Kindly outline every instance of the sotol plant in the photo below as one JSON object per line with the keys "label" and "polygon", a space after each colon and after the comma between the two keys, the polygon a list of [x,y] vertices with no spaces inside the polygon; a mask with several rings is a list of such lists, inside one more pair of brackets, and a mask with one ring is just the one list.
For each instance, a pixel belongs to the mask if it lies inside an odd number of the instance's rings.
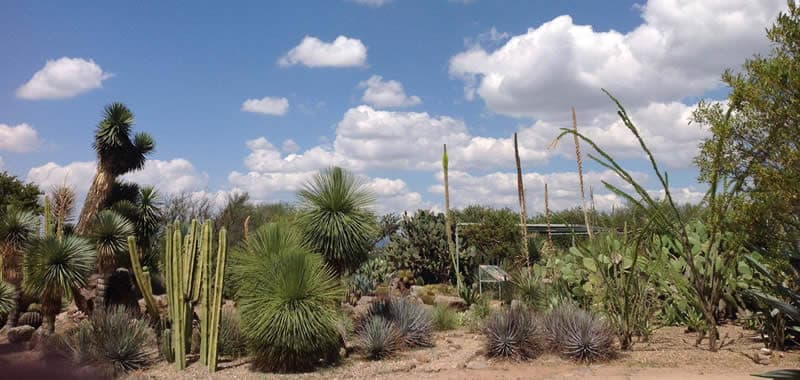
{"label": "sotol plant", "polygon": [[289,372],[313,369],[323,360],[328,362],[337,361],[341,338],[337,329],[337,306],[343,294],[332,272],[324,263],[321,257],[310,250],[297,230],[285,222],[266,224],[250,236],[233,256],[232,274],[239,285],[236,295],[239,301],[243,331],[255,356],[254,364],[258,369]]}
{"label": "sotol plant", "polygon": [[357,176],[339,167],[331,167],[320,172],[297,194],[302,207],[298,221],[304,233],[307,245],[314,251],[322,254],[327,264],[338,273],[353,272],[366,260],[377,231],[375,216],[370,208],[374,202],[374,195]]}
{"label": "sotol plant", "polygon": [[365,320],[361,322],[361,326],[373,316],[380,316],[389,321],[397,328],[402,338],[403,344],[408,347],[429,347],[433,345],[432,335],[433,325],[432,315],[421,305],[413,302],[405,298],[386,298],[371,305]]}
{"label": "sotol plant", "polygon": [[571,304],[563,304],[555,308],[545,317],[546,341],[551,349],[562,355],[579,361],[588,362],[599,361],[609,359],[615,354],[614,339],[614,333],[607,324],[596,316]]}

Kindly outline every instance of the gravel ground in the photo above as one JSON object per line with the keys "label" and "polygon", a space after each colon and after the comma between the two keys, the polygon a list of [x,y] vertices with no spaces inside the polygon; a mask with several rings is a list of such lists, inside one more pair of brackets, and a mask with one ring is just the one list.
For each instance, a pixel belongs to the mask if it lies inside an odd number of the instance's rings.
{"label": "gravel ground", "polygon": [[[753,333],[734,326],[723,326],[720,334],[731,342],[718,352],[712,353],[702,347],[693,347],[695,335],[684,333],[682,328],[670,327],[657,330],[648,343],[637,343],[632,351],[621,353],[611,362],[588,365],[577,364],[552,355],[544,355],[534,360],[523,362],[489,361],[483,355],[483,336],[463,330],[436,333],[436,347],[404,351],[391,359],[380,361],[368,361],[356,353],[347,358],[338,367],[324,368],[312,373],[284,375],[254,372],[246,359],[221,362],[219,370],[211,377],[199,363],[192,363],[185,371],[177,371],[172,364],[162,362],[145,371],[130,373],[127,379],[317,379],[399,379],[582,379],[588,378],[619,379],[718,379],[722,380],[753,379],[749,375],[775,369],[800,367],[800,352],[773,353],[770,365],[758,365],[751,359],[762,346]],[[56,378],[80,378],[88,373],[84,370],[71,368],[68,364],[41,360],[41,354],[35,351],[28,351],[6,343],[4,335],[0,340],[0,371],[16,368],[15,376],[1,377],[16,380],[51,377]],[[45,372],[58,373],[58,376],[43,376]]]}

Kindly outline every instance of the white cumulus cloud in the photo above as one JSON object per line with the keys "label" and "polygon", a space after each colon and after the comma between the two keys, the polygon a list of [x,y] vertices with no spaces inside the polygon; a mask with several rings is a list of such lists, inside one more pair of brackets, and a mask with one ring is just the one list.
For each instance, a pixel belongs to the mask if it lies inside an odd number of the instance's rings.
{"label": "white cumulus cloud", "polygon": [[409,107],[417,105],[421,103],[421,99],[417,96],[407,96],[401,82],[393,80],[384,81],[382,77],[378,75],[373,75],[367,80],[360,83],[358,86],[365,89],[362,99],[364,102],[375,107],[384,108],[394,108]]}
{"label": "white cumulus cloud", "polygon": [[241,110],[247,112],[257,113],[280,116],[286,114],[289,108],[289,102],[287,98],[283,97],[278,98],[276,97],[265,97],[260,99],[248,99],[244,101],[241,107]]}
{"label": "white cumulus cloud", "polygon": [[576,25],[568,14],[557,17],[510,39],[502,46],[491,52],[477,45],[452,57],[449,68],[451,74],[464,80],[467,98],[478,95],[493,112],[514,116],[528,116],[540,119],[554,119],[574,105],[580,112],[592,114],[608,110],[612,105],[599,89],[605,87],[629,107],[645,106],[650,103],[678,101],[685,97],[699,95],[719,85],[719,75],[723,70],[768,47],[764,30],[787,4],[782,0],[751,1],[747,0],[717,1],[651,0],[641,7],[643,23],[628,33],[595,30],[589,25]]}
{"label": "white cumulus cloud", "polygon": [[352,67],[365,66],[367,58],[367,47],[363,44],[361,40],[340,35],[333,42],[325,42],[316,37],[310,36],[305,36],[302,41],[285,55],[278,60],[279,65],[286,66],[301,64],[308,67]]}
{"label": "white cumulus cloud", "polygon": [[43,68],[36,72],[30,80],[17,89],[16,93],[17,97],[31,100],[68,98],[98,88],[102,88],[102,82],[113,75],[105,71],[91,59],[62,57],[56,60],[48,60]]}
{"label": "white cumulus cloud", "polygon": [[15,152],[29,152],[38,148],[41,144],[37,131],[26,123],[24,123],[13,126],[5,124],[0,124],[0,150]]}

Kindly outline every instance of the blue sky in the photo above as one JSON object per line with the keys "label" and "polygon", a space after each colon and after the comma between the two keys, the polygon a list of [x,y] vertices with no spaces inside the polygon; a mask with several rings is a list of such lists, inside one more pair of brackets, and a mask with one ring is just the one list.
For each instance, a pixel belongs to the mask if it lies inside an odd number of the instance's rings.
{"label": "blue sky", "polygon": [[[380,212],[441,206],[441,177],[435,161],[441,143],[449,143],[454,174],[453,189],[456,206],[475,203],[514,207],[513,152],[508,149],[510,135],[519,130],[527,191],[538,195],[544,182],[550,183],[556,207],[569,207],[579,203],[570,146],[546,149],[560,127],[569,126],[569,106],[577,106],[579,126],[624,158],[626,165],[646,178],[646,167],[615,122],[612,106],[599,90],[604,86],[621,98],[665,161],[677,190],[690,202],[702,195],[689,162],[705,132],[701,126],[685,126],[697,98],[724,96],[717,77],[725,67],[738,67],[746,57],[768,48],[763,31],[786,4],[782,0],[710,2],[677,0],[623,1],[449,1],[445,0],[343,1],[332,0],[178,4],[171,2],[2,2],[0,47],[5,53],[0,70],[0,164],[5,170],[46,187],[66,182],[82,194],[91,180],[93,153],[89,144],[105,103],[124,101],[136,114],[136,129],[151,133],[158,143],[151,165],[129,179],[158,186],[164,194],[183,192],[220,199],[232,191],[247,191],[259,201],[292,200],[292,192],[316,170],[334,162],[357,171],[378,194]],[[599,168],[588,164],[587,181],[594,185],[600,208],[619,202],[600,188],[599,180],[611,178]],[[541,196],[528,196],[532,210],[541,209]],[[268,99],[251,108],[262,112],[246,112],[246,101]]]}

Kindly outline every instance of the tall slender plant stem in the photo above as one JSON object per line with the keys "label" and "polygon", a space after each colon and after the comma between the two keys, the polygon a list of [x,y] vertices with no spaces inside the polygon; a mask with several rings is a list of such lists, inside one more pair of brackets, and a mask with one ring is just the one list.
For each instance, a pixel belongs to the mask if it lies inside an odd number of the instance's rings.
{"label": "tall slender plant stem", "polygon": [[527,228],[527,213],[526,204],[520,158],[519,153],[517,133],[514,133],[513,137],[515,158],[517,174],[517,179],[518,195],[520,207],[520,223],[522,246],[521,244],[522,254],[528,268],[530,267],[530,257],[528,249]]}
{"label": "tall slender plant stem", "polygon": [[593,239],[593,233],[589,218],[589,213],[587,209],[582,166],[582,159],[580,147],[580,141],[577,132],[577,122],[575,108],[572,106],[572,112],[573,130],[575,131],[574,138],[575,151],[581,195],[582,207],[587,232],[589,239]]}
{"label": "tall slender plant stem", "polygon": [[544,185],[545,213],[547,228],[547,234],[548,254],[552,250],[553,246],[552,238],[551,221],[551,215],[549,205],[549,201],[548,186],[546,182]]}
{"label": "tall slender plant stem", "polygon": [[460,291],[462,284],[460,270],[458,267],[458,262],[456,256],[456,248],[452,237],[452,233],[451,229],[452,225],[450,209],[449,184],[448,177],[448,157],[447,155],[446,144],[443,144],[443,152],[442,159],[443,175],[445,191],[445,220],[446,236],[456,278],[456,285],[458,290]]}

